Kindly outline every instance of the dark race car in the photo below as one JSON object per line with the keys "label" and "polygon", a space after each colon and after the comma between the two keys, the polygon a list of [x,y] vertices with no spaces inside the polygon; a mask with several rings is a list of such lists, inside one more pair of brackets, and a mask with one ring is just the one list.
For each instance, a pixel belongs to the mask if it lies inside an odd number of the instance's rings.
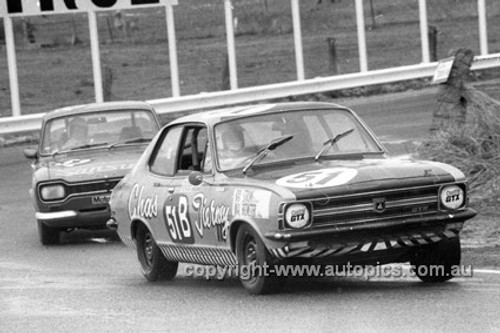
{"label": "dark race car", "polygon": [[263,273],[262,267],[282,267],[287,264],[341,265],[345,264],[374,265],[409,261],[417,267],[443,266],[441,273],[431,275],[420,269],[416,272],[423,281],[444,281],[452,278],[452,268],[460,263],[461,255],[459,233],[465,221],[477,213],[468,207],[467,186],[464,174],[452,166],[436,162],[389,158],[381,144],[353,111],[339,105],[324,103],[289,103],[240,107],[202,113],[181,118],[164,127],[139,160],[136,168],[114,188],[111,198],[112,217],[107,225],[117,231],[123,242],[136,248],[143,274],[150,281],[174,278],[179,262],[251,268],[253,273],[239,279],[249,292],[259,294],[278,290],[284,280],[272,269]]}
{"label": "dark race car", "polygon": [[108,102],[62,108],[48,113],[44,116],[38,149],[28,149],[24,152],[26,157],[34,160],[32,186],[30,192],[35,208],[39,234],[41,243],[45,245],[58,243],[60,239],[60,232],[79,228],[92,229],[106,229],[106,221],[110,218],[109,199],[112,189],[135,164],[147,145],[158,131],[160,127],[156,112],[149,104],[141,102]]}

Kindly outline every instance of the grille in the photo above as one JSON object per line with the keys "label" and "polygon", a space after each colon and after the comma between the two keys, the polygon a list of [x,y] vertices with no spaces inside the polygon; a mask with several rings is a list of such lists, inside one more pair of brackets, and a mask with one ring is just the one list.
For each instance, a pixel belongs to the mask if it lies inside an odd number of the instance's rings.
{"label": "grille", "polygon": [[366,194],[331,198],[320,198],[312,202],[314,211],[319,210],[324,210],[330,208],[336,208],[345,207],[352,208],[353,206],[360,205],[372,204],[374,198],[385,198],[386,202],[402,200],[407,199],[411,199],[434,196],[437,198],[439,186],[429,186],[431,187],[414,188],[393,190],[389,190],[380,192],[374,192]]}
{"label": "grille", "polygon": [[[385,219],[422,216],[434,213],[438,211],[438,196],[439,186],[424,186],[426,187],[408,188],[367,193],[342,197],[333,197],[317,199],[312,201],[313,211],[313,227],[320,227],[332,225],[370,222]],[[377,203],[382,203],[379,210],[375,209]]]}
{"label": "grille", "polygon": [[106,192],[110,192],[118,183],[121,179],[112,179],[108,180],[103,180],[96,182],[87,183],[73,184],[67,184],[67,195],[75,195],[79,194],[97,192],[97,193]]}
{"label": "grille", "polygon": [[83,209],[79,209],[79,212],[83,213],[87,213],[101,211],[105,211],[107,208],[104,206],[105,207],[88,208]]}

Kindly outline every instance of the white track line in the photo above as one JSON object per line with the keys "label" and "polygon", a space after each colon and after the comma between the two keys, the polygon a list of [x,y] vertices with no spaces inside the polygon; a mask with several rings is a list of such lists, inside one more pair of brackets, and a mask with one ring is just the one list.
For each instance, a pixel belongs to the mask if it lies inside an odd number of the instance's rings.
{"label": "white track line", "polygon": [[499,274],[500,276],[500,270],[483,269],[473,269],[473,272],[476,273],[493,274]]}
{"label": "white track line", "polygon": [[[472,265],[472,271],[475,275],[475,273],[492,274],[495,274],[500,275],[500,270],[490,269],[475,269]],[[404,268],[410,269],[411,265],[407,264],[401,264],[401,266],[406,267]]]}

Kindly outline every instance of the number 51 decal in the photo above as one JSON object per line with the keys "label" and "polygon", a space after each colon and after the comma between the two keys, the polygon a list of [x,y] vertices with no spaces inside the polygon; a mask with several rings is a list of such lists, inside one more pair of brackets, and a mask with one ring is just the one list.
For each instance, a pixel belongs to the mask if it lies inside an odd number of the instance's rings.
{"label": "number 51 decal", "polygon": [[175,243],[181,243],[194,244],[194,239],[190,218],[188,201],[186,197],[181,195],[173,195],[169,204],[165,204],[164,213],[166,226],[171,239]]}
{"label": "number 51 decal", "polygon": [[347,183],[355,177],[358,173],[356,169],[346,168],[331,168],[327,169],[324,169],[299,173],[291,175],[281,178],[276,181],[276,184],[281,186],[295,188],[321,188],[342,185]]}

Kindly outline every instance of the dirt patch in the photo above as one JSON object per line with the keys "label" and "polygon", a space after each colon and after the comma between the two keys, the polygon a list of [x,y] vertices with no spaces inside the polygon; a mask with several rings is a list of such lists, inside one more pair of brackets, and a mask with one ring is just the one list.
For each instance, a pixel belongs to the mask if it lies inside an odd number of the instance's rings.
{"label": "dirt patch", "polygon": [[487,212],[477,211],[480,213],[474,218],[465,222],[464,228],[461,234],[462,238],[462,243],[465,247],[470,248],[496,247],[500,247],[500,220],[496,212]]}
{"label": "dirt patch", "polygon": [[500,246],[496,246],[475,248],[462,248],[462,259],[461,264],[466,266],[471,265],[474,269],[483,268],[498,268],[500,261]]}

